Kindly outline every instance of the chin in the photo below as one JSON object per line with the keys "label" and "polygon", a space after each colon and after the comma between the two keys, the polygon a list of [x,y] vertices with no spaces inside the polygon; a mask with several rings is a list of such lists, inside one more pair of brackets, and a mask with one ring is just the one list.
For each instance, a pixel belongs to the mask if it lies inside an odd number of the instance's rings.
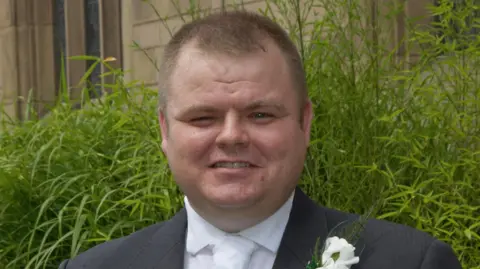
{"label": "chin", "polygon": [[210,193],[206,193],[206,197],[216,206],[222,208],[232,208],[230,209],[239,208],[243,208],[251,206],[256,203],[259,197],[259,193],[250,192],[246,193],[239,191],[238,188],[228,188],[227,190],[213,189]]}
{"label": "chin", "polygon": [[244,198],[232,199],[232,197],[225,197],[225,199],[221,199],[224,197],[216,197],[210,200],[217,205],[217,206],[227,208],[236,208],[245,207],[250,205],[254,203],[255,200],[253,198]]}

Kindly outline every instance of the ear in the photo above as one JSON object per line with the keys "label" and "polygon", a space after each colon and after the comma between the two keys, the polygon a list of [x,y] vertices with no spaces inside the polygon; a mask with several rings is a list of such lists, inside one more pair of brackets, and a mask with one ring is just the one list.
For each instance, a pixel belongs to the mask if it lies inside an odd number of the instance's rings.
{"label": "ear", "polygon": [[310,142],[310,139],[311,127],[314,115],[313,107],[312,103],[310,99],[308,99],[305,104],[305,105],[303,109],[303,124],[302,128],[304,131],[305,138],[305,142],[308,148],[308,146]]}
{"label": "ear", "polygon": [[161,132],[161,140],[162,138],[161,146],[164,153],[165,155],[167,151],[169,129],[168,122],[166,112],[160,109],[158,111],[158,116],[159,124]]}

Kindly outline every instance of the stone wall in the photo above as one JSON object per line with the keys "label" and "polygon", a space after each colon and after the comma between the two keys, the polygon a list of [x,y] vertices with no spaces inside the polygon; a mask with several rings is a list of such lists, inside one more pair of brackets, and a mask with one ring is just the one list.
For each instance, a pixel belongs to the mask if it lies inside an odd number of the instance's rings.
{"label": "stone wall", "polygon": [[[174,32],[186,22],[191,21],[192,17],[188,12],[188,0],[179,0],[180,6],[173,5],[172,1],[162,0],[151,0],[150,2],[153,6],[139,0],[124,0],[122,10],[123,46],[124,69],[128,71],[126,76],[127,80],[141,81],[147,85],[154,85],[156,77],[156,69],[151,61],[159,59],[165,45],[169,40],[172,32]],[[233,9],[241,6],[247,10],[254,11],[265,10],[268,4],[263,0],[200,0],[196,1],[202,14],[217,10],[226,9]],[[278,14],[278,10],[272,7],[274,14]],[[319,10],[316,16],[320,16],[323,12]],[[132,47],[133,42],[139,45]],[[166,20],[160,20],[158,15]],[[314,18],[313,11],[310,17]],[[154,11],[157,10],[159,14]]]}
{"label": "stone wall", "polygon": [[[123,63],[124,70],[128,71],[126,76],[127,80],[141,81],[147,85],[154,85],[156,77],[156,72],[153,61],[159,60],[164,46],[169,40],[171,32],[176,31],[184,22],[192,20],[188,13],[190,0],[178,0],[179,6],[175,6],[170,0],[149,0],[150,4],[140,0],[123,0],[122,7]],[[381,29],[378,36],[373,36],[369,38],[377,38],[381,44],[394,48],[400,44],[399,58],[411,57],[406,55],[400,40],[407,37],[405,16],[421,16],[427,13],[426,5],[431,4],[433,0],[404,1],[400,0],[360,0],[359,2],[368,13],[364,19],[367,26],[371,26],[371,23],[377,23]],[[246,9],[254,11],[265,10],[267,5],[265,0],[196,0],[197,6],[204,12],[223,9],[231,9],[233,5],[242,6]],[[405,5],[394,21],[383,16],[373,16],[377,11],[386,14],[390,8],[400,7],[401,3]],[[323,16],[324,10],[317,8],[310,12],[308,19],[312,20]],[[279,13],[273,6],[274,15]],[[428,21],[419,21],[419,23],[428,23]]]}
{"label": "stone wall", "polygon": [[[9,115],[21,119],[26,106],[23,100],[18,101],[19,96],[27,98],[29,90],[33,90],[33,97],[37,102],[36,109],[41,113],[46,110],[46,106],[55,100],[58,86],[58,67],[55,62],[55,47],[53,41],[53,4],[55,0],[0,0],[0,102]],[[102,50],[102,57],[114,56],[118,60],[111,64],[126,71],[126,81],[139,81],[151,86],[155,83],[156,73],[153,61],[157,61],[170,37],[170,32],[174,32],[184,23],[192,18],[188,13],[190,0],[173,0],[181,5],[176,7],[171,0],[120,0],[116,1],[102,0],[100,5]],[[389,43],[392,48],[409,35],[405,30],[405,16],[423,16],[426,12],[426,5],[432,3],[433,0],[404,1],[400,0],[359,0],[368,10],[383,9],[402,3],[407,4],[395,20],[387,22],[370,16],[364,20],[375,20],[384,29],[378,38]],[[65,2],[67,56],[84,55],[84,24],[82,0],[69,0]],[[232,9],[232,5],[243,6],[246,10],[258,11],[267,7],[265,0],[195,0],[201,11],[205,13],[213,10]],[[68,61],[66,70],[67,80],[72,96],[80,94],[75,88],[86,69],[86,62],[78,61]],[[323,16],[324,11],[318,8],[310,12],[309,20]],[[405,55],[405,50],[400,50],[399,57],[415,58],[415,49],[412,55]],[[273,7],[273,13],[278,15],[278,11]],[[134,42],[138,43],[138,47],[133,47]],[[166,20],[160,20],[159,16]]]}
{"label": "stone wall", "polygon": [[16,99],[18,87],[16,81],[9,79],[17,76],[16,68],[17,62],[15,55],[15,30],[12,1],[0,0],[0,103],[5,111],[10,115],[17,115],[17,110]]}
{"label": "stone wall", "polygon": [[[52,0],[37,1],[33,0],[0,0],[0,73],[1,81],[0,98],[5,110],[9,115],[15,118],[22,118],[27,107],[27,100],[30,90],[32,90],[31,98],[37,101],[34,107],[41,112],[49,102],[53,101],[55,90],[53,34],[53,23],[51,14],[52,10],[50,5]],[[35,89],[46,89],[43,91],[35,91]]]}
{"label": "stone wall", "polygon": [[[156,77],[156,72],[153,61],[158,60],[163,50],[164,45],[169,41],[170,36],[168,28],[173,32],[177,29],[186,21],[191,20],[191,16],[185,15],[179,16],[174,5],[170,1],[154,0],[151,1],[153,7],[148,4],[141,1],[131,0],[124,0],[124,4],[122,10],[124,15],[122,29],[123,27],[124,61],[124,69],[129,71],[126,79],[142,81],[148,85],[154,84]],[[203,0],[199,2],[204,9],[217,9],[221,7],[221,0]],[[180,7],[184,10],[188,8],[188,1],[179,1]],[[159,14],[162,18],[166,18],[165,23],[159,20]],[[132,47],[133,43],[137,43],[139,47]]]}
{"label": "stone wall", "polygon": [[[59,53],[55,45],[54,30],[55,0],[0,0],[0,104],[3,104],[5,110],[10,116],[21,120],[25,117],[26,101],[30,92],[33,103],[33,109],[41,116],[48,112],[49,108],[56,101],[57,93],[60,87],[60,67],[56,57]],[[116,62],[111,64],[114,68],[121,67],[122,53],[120,1],[99,1],[99,14],[101,22],[101,54],[106,57],[111,56],[117,58]],[[85,32],[84,0],[67,0],[65,4],[66,52],[65,57],[85,55]],[[68,60],[66,68],[67,87],[72,97],[78,97],[80,92],[77,85],[87,69],[86,61]],[[107,84],[109,79],[105,79]]]}

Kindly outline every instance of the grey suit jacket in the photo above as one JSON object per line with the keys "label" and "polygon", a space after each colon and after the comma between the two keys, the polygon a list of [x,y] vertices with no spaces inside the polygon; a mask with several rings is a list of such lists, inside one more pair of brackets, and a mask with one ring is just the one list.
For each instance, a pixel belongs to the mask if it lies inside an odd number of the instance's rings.
{"label": "grey suit jacket", "polygon": [[[64,269],[183,269],[187,216],[184,208],[168,221],[147,227],[128,236],[110,241],[99,245],[71,259],[63,261],[59,268]],[[361,239],[364,248],[360,255],[360,262],[350,269],[461,269],[461,265],[450,247],[446,244],[424,233],[409,227],[380,220],[370,220],[367,224]],[[289,221],[286,228],[273,269],[305,269],[307,263],[311,258],[317,238],[324,240],[331,229],[341,222],[358,216],[318,206],[297,187]]]}

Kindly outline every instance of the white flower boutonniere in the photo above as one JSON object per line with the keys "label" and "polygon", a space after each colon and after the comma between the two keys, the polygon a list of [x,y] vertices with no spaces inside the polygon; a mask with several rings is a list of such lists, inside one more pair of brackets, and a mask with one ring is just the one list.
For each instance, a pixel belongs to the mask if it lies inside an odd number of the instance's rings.
{"label": "white flower boutonniere", "polygon": [[[351,266],[360,263],[360,258],[355,254],[355,250],[363,243],[360,242],[361,236],[370,216],[375,208],[375,206],[372,206],[367,214],[361,216],[356,220],[350,220],[340,223],[330,231],[319,252],[318,241],[311,261],[308,262],[306,269],[350,269]],[[359,252],[362,252],[364,246],[360,246]],[[321,256],[317,254],[321,252]]]}
{"label": "white flower boutonniere", "polygon": [[355,247],[347,242],[345,239],[336,236],[326,239],[326,248],[322,255],[322,259],[323,265],[315,269],[349,269],[353,264],[357,264],[359,261],[359,257],[356,257],[354,251],[355,251]]}

